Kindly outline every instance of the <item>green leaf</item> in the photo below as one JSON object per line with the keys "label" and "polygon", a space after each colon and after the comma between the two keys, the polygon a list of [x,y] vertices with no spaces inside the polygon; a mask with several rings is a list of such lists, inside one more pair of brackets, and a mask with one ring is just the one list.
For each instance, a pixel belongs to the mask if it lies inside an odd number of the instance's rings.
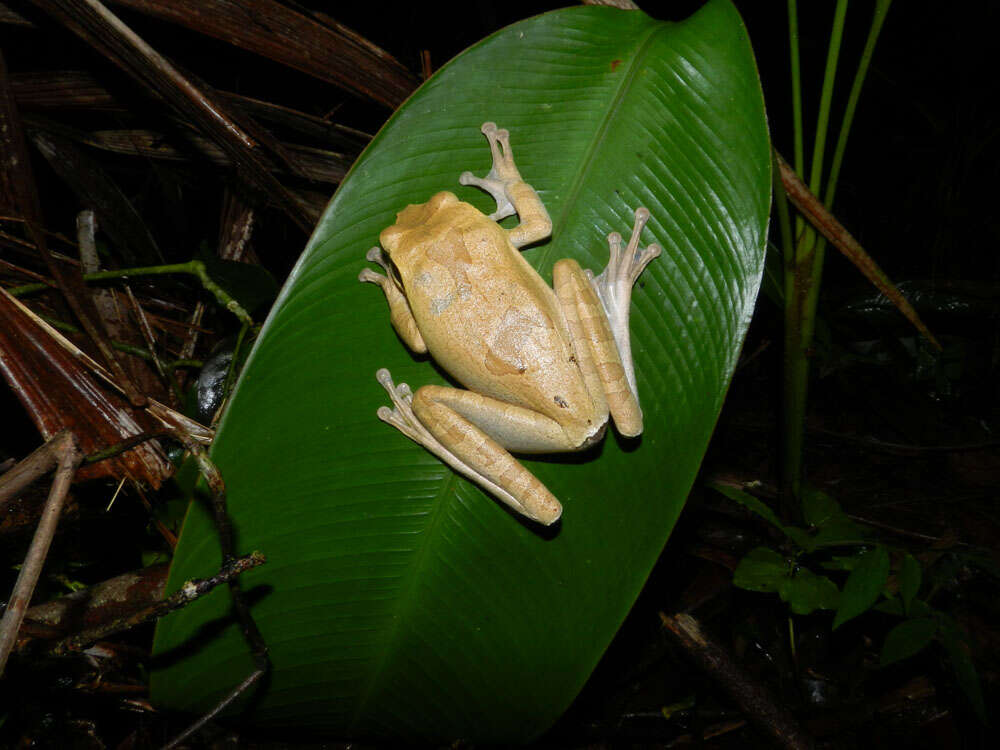
{"label": "green leaf", "polygon": [[868,534],[861,526],[848,518],[832,518],[826,522],[812,538],[813,549],[865,544],[868,540]]}
{"label": "green leaf", "polygon": [[798,567],[793,576],[788,579],[779,591],[782,600],[788,603],[791,610],[794,614],[804,615],[812,613],[815,609],[836,609],[840,600],[841,594],[836,585],[828,578],[803,567]]}
{"label": "green leaf", "polygon": [[259,265],[221,259],[214,253],[201,248],[197,258],[202,261],[210,278],[222,287],[250,313],[265,304],[270,304],[277,295],[278,287],[273,277],[266,269]]}
{"label": "green leaf", "polygon": [[831,555],[829,559],[821,563],[821,567],[827,570],[838,570],[848,572],[852,571],[857,565],[860,560],[860,555]]}
{"label": "green leaf", "polygon": [[949,617],[943,616],[938,635],[948,654],[957,681],[981,721],[989,724],[979,679],[974,664],[964,643],[964,636],[957,623]]}
{"label": "green leaf", "polygon": [[802,503],[803,517],[808,526],[818,530],[812,537],[812,549],[821,549],[827,547],[860,544],[866,540],[867,534],[864,529],[845,514],[837,501],[827,494],[813,488],[802,488]]}
{"label": "green leaf", "polygon": [[882,613],[899,616],[922,617],[929,616],[934,610],[925,601],[918,599],[912,601],[908,612],[904,610],[904,606],[901,598],[893,597],[880,602],[873,607],[874,610]]}
{"label": "green leaf", "polygon": [[878,546],[863,555],[860,561],[848,577],[841,595],[840,603],[833,624],[834,629],[872,607],[877,601],[887,581],[889,572],[889,557],[885,547]]}
{"label": "green leaf", "polygon": [[781,599],[786,602],[794,614],[808,614],[817,609],[836,609],[839,600],[840,592],[831,580],[797,564],[775,551],[764,547],[759,547],[752,550],[741,560],[734,572],[733,582],[737,587],[759,592],[778,593]]}
{"label": "green leaf", "polygon": [[[524,742],[544,731],[573,700],[623,621],[667,539],[695,477],[735,366],[760,282],[770,193],[770,156],[762,96],[745,29],[728,0],[713,0],[682,24],[658,22],[639,12],[576,7],[540,16],[504,30],[467,51],[425,83],[381,130],[337,191],[255,344],[220,427],[212,453],[226,480],[241,552],[260,548],[270,561],[242,579],[273,660],[273,674],[252,705],[253,722],[345,737],[375,736],[434,741]],[[657,241],[665,252],[645,271],[632,300],[632,341],[646,431],[631,442],[611,434],[589,453],[523,462],[565,505],[562,523],[547,531],[518,519],[374,415],[388,399],[373,375],[382,366],[413,386],[446,382],[430,361],[410,355],[393,332],[380,290],[356,281],[367,251],[400,209],[445,189],[489,212],[489,197],[456,181],[461,171],[488,172],[490,152],[478,128],[487,119],[507,128],[522,176],[537,188],[554,222],[553,238],[524,254],[548,281],[554,261],[568,256],[599,272],[606,261],[608,231],[627,233],[638,204],[652,211],[642,242]],[[205,711],[251,671],[251,658],[231,618],[229,593],[221,588],[158,624],[152,692],[157,705],[196,712]],[[202,506],[189,511],[167,589],[219,566],[219,544]]]}
{"label": "green leaf", "polygon": [[886,636],[880,656],[880,666],[886,666],[892,663],[908,658],[922,650],[933,640],[938,627],[938,621],[930,617],[905,620],[896,625]]}
{"label": "green leaf", "polygon": [[826,493],[816,489],[803,487],[801,493],[803,518],[809,526],[820,528],[832,521],[844,521],[849,520],[837,501]]}
{"label": "green leaf", "polygon": [[787,527],[780,520],[775,512],[764,502],[755,496],[745,491],[720,482],[711,482],[707,485],[728,498],[741,505],[770,523],[787,535]]}
{"label": "green leaf", "polygon": [[778,552],[766,547],[757,547],[749,552],[740,562],[734,572],[733,584],[738,587],[753,591],[764,592],[778,592],[790,573],[790,561]]}
{"label": "green leaf", "polygon": [[826,547],[850,545],[863,543],[867,536],[863,528],[848,518],[842,511],[838,503],[827,495],[816,490],[803,491],[803,511],[805,519],[811,527],[819,529],[816,533],[794,526],[784,524],[767,504],[745,491],[720,483],[710,483],[711,487],[727,497],[752,511],[775,526],[807,553]]}
{"label": "green leaf", "polygon": [[719,482],[713,482],[708,485],[735,502],[745,507],[773,525],[806,551],[812,551],[813,547],[812,537],[803,529],[783,524],[771,508],[761,500],[747,492]]}
{"label": "green leaf", "polygon": [[912,603],[921,586],[922,572],[920,564],[911,554],[907,553],[903,558],[898,576],[899,591],[905,610],[909,615]]}

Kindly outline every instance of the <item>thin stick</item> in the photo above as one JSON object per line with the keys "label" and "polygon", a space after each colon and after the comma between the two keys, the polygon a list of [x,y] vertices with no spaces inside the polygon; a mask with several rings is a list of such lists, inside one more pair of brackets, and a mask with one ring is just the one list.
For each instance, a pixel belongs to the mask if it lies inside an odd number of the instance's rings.
{"label": "thin stick", "polygon": [[[148,318],[135,296],[130,285],[124,284],[124,288],[138,320],[140,324],[140,329],[147,347],[150,352],[155,353],[156,349],[156,339]],[[154,355],[153,361],[160,375],[165,379],[167,377],[160,359]]]}
{"label": "thin stick", "polygon": [[162,750],[172,750],[202,728],[223,711],[234,701],[251,687],[266,673],[266,669],[256,669],[242,682],[238,685],[209,712],[195,722],[167,744],[163,746]]}
{"label": "thin stick", "polygon": [[48,441],[19,462],[12,468],[0,477],[0,512],[8,501],[18,496],[20,492],[36,479],[51,470],[57,465],[59,449],[65,439],[66,432],[61,431],[55,435]]}
{"label": "thin stick", "polygon": [[61,655],[74,651],[80,651],[109,636],[132,628],[147,621],[159,618],[186,605],[209,592],[221,583],[228,582],[245,571],[263,564],[267,560],[262,553],[255,551],[249,555],[235,559],[222,567],[218,573],[207,578],[188,580],[173,594],[154,604],[96,627],[85,630],[59,641],[50,648],[49,652],[54,655]]}
{"label": "thin stick", "polygon": [[659,613],[667,632],[702,669],[725,689],[736,702],[747,718],[787,750],[806,750],[813,746],[811,738],[806,735],[788,711],[778,705],[767,689],[742,670],[724,649],[710,639],[702,630],[697,620],[689,615],[681,614],[671,616]]}
{"label": "thin stick", "polygon": [[0,620],[0,675],[2,675],[9,655],[15,643],[24,615],[33,593],[62,512],[71,482],[82,457],[72,432],[59,433],[57,468],[47,502],[19,574],[2,620]]}
{"label": "thin stick", "polygon": [[[104,367],[93,359],[15,297],[9,297],[9,301],[50,335],[54,341],[80,361],[111,388],[123,393],[120,385]],[[179,430],[205,444],[210,444],[215,432],[178,412],[150,398],[146,407],[147,411],[168,428]],[[6,294],[6,290],[0,288],[0,294]]]}
{"label": "thin stick", "polygon": [[783,186],[788,199],[807,219],[812,226],[858,268],[867,279],[882,292],[931,344],[940,350],[941,345],[921,320],[914,309],[875,261],[808,187],[802,181],[776,150],[774,154]]}
{"label": "thin stick", "polygon": [[[232,522],[228,514],[226,499],[226,488],[221,474],[202,446],[190,437],[180,433],[176,433],[193,456],[209,488],[212,498],[211,507],[219,536],[223,559],[223,565],[229,565],[235,558],[235,538]],[[229,580],[234,609],[244,637],[250,647],[253,660],[258,670],[268,671],[269,667],[268,648],[253,618],[243,593],[239,578],[235,577]]]}
{"label": "thin stick", "polygon": [[[187,367],[200,368],[204,366],[204,361],[188,358],[181,358],[174,360],[163,360],[146,350],[112,339],[111,344],[114,349],[141,358],[150,362],[156,362],[157,367],[170,372],[177,369]],[[78,334],[82,332],[78,327],[60,320],[47,316],[38,316],[56,330],[64,332]]]}
{"label": "thin stick", "polygon": [[[114,279],[127,279],[140,276],[175,274],[182,273],[192,275],[199,279],[204,289],[214,296],[219,305],[231,312],[242,322],[250,327],[254,323],[248,312],[223,288],[210,277],[204,263],[198,259],[189,262],[122,269],[110,269],[82,274],[83,281],[98,281]],[[8,288],[7,292],[16,297],[48,288],[46,284],[36,283]]]}
{"label": "thin stick", "polygon": [[[208,712],[165,746],[164,750],[175,747],[204,726],[256,683],[270,670],[268,648],[247,603],[239,578],[234,576],[228,580],[234,610],[244,638],[250,648],[255,667],[254,671]],[[211,506],[220,542],[224,566],[231,565],[235,559],[235,539],[232,523],[227,510],[225,485],[222,476],[201,445],[188,435],[178,432],[176,437],[182,441],[195,460],[211,494]]]}
{"label": "thin stick", "polygon": [[162,438],[169,438],[181,441],[176,436],[176,430],[166,430],[142,433],[130,436],[117,443],[85,456],[82,461],[86,465],[96,463],[121,454],[147,441]]}

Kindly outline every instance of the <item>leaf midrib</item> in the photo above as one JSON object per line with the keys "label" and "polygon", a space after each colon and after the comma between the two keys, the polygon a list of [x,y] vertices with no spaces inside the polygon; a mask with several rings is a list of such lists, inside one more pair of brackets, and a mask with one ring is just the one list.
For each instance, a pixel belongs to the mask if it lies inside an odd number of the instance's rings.
{"label": "leaf midrib", "polygon": [[[637,45],[635,54],[632,58],[613,98],[612,102],[603,116],[581,160],[583,166],[576,174],[567,192],[556,219],[553,220],[553,237],[560,235],[569,215],[575,206],[577,197],[580,193],[596,161],[594,155],[604,141],[622,102],[631,89],[634,80],[640,67],[639,63],[643,60],[654,37],[667,28],[661,24],[654,24],[646,33],[644,39]],[[540,248],[537,258],[537,268],[545,268],[553,262],[549,256],[554,253],[556,242],[550,242]]]}
{"label": "leaf midrib", "polygon": [[445,511],[449,504],[448,498],[455,500],[457,496],[455,490],[460,477],[449,468],[445,466],[447,474],[432,502],[432,517],[425,528],[423,539],[415,553],[413,563],[407,568],[399,595],[388,616],[390,623],[384,640],[381,644],[380,654],[361,693],[350,721],[350,736],[355,733],[360,719],[376,691],[380,676],[386,668],[391,656],[396,653],[396,643],[402,623],[408,620],[404,615],[412,608],[414,597],[413,592],[429,557],[430,551],[441,537],[440,528]]}

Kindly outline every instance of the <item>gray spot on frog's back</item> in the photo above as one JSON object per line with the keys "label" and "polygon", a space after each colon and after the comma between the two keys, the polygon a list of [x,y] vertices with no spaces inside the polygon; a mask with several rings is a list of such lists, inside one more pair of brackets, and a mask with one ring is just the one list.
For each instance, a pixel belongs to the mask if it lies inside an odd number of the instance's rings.
{"label": "gray spot on frog's back", "polygon": [[430,308],[432,315],[439,315],[451,306],[455,299],[455,294],[450,294],[445,297],[431,300]]}

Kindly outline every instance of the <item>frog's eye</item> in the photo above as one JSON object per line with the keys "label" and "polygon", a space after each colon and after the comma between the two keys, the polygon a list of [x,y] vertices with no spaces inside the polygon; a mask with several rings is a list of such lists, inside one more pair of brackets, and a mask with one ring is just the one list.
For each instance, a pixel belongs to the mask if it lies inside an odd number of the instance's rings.
{"label": "frog's eye", "polygon": [[401,277],[401,275],[395,263],[391,257],[386,254],[388,262],[385,267],[387,273],[400,288],[403,288]]}

